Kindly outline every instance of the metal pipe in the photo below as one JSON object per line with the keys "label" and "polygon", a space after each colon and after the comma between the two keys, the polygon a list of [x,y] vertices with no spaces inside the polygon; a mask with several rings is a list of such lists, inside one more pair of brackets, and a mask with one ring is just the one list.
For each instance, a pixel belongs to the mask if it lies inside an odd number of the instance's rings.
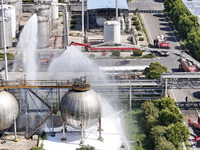
{"label": "metal pipe", "polygon": [[168,79],[166,79],[165,82],[165,97],[169,96],[168,95],[167,91]]}
{"label": "metal pipe", "polygon": [[84,0],[82,0],[82,36],[84,37],[85,36],[84,33]]}
{"label": "metal pipe", "polygon": [[116,21],[118,21],[118,0],[116,0]]}
{"label": "metal pipe", "polygon": [[16,140],[17,139],[16,128],[16,120],[14,115],[14,139]]}
{"label": "metal pipe", "polygon": [[129,110],[131,110],[132,106],[132,87],[130,85],[129,90]]}
{"label": "metal pipe", "polygon": [[102,135],[101,134],[102,130],[101,125],[102,124],[101,121],[101,115],[99,118],[99,130],[98,128],[99,132],[99,136],[98,140],[103,141]]}
{"label": "metal pipe", "polygon": [[4,17],[4,13],[3,0],[1,0],[2,10],[2,24],[3,38],[4,51],[4,55],[5,67],[5,78],[7,82],[8,80],[8,72],[7,63],[7,59],[6,44],[5,30]]}

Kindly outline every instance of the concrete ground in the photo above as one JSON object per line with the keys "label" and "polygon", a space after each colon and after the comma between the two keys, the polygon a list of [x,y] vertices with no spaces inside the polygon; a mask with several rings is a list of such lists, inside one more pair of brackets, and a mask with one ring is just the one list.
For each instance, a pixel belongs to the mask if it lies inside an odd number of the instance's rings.
{"label": "concrete ground", "polygon": [[6,140],[4,140],[0,139],[0,149],[11,150],[28,150],[32,148],[37,146],[38,140],[38,138],[34,140],[30,139],[28,140],[24,137],[26,136],[21,135],[17,135],[17,139],[19,139],[19,141],[17,142],[13,141],[14,136],[12,135],[7,135],[2,138]]}

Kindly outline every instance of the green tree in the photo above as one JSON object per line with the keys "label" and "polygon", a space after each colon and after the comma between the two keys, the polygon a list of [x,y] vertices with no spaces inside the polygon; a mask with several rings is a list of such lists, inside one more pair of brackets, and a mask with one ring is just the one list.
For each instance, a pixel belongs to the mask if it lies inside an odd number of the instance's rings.
{"label": "green tree", "polygon": [[184,125],[182,124],[184,123],[177,122],[177,123],[169,125],[167,131],[166,135],[168,140],[174,144],[176,148],[177,147],[178,147],[179,144],[188,140],[190,132],[189,132],[188,128]]}
{"label": "green tree", "polygon": [[165,137],[159,137],[157,141],[156,142],[155,146],[155,150],[176,150],[176,149],[173,144],[169,141],[167,141]]}
{"label": "green tree", "polygon": [[170,97],[166,97],[156,100],[155,104],[157,108],[158,107],[161,111],[161,109],[169,108],[173,106],[174,106],[174,99],[173,99]]}
{"label": "green tree", "polygon": [[[164,126],[167,126],[173,123],[177,123],[178,122],[183,123],[183,119],[184,119],[183,115],[176,111],[174,112],[169,109],[170,108],[164,108],[166,109],[162,109],[159,113],[159,123]],[[175,108],[172,110],[176,110]]]}
{"label": "green tree", "polygon": [[159,114],[158,116],[159,111],[155,106],[153,102],[146,101],[148,102],[144,102],[141,106],[141,107],[143,111],[145,116],[151,115],[157,118],[158,118]]}
{"label": "green tree", "polygon": [[166,133],[167,127],[163,126],[160,126],[159,125],[152,127],[150,130],[149,135],[150,139],[152,142],[152,144],[153,142],[155,146],[155,142],[160,138],[158,137],[164,137]]}
{"label": "green tree", "polygon": [[142,73],[144,74],[147,79],[159,79],[162,73],[164,72],[168,72],[167,67],[161,65],[161,64],[157,62],[155,63],[151,63],[149,67],[145,68]]}
{"label": "green tree", "polygon": [[175,5],[172,9],[171,18],[173,22],[173,23],[177,28],[178,24],[178,20],[179,21],[181,16],[184,15],[188,15],[191,13],[189,11],[182,2],[177,1],[173,4]]}
{"label": "green tree", "polygon": [[187,39],[187,35],[189,31],[193,28],[199,27],[198,18],[198,17],[193,15],[187,16],[186,14],[182,16],[180,16],[180,19],[178,23],[178,30],[181,36],[185,39]]}

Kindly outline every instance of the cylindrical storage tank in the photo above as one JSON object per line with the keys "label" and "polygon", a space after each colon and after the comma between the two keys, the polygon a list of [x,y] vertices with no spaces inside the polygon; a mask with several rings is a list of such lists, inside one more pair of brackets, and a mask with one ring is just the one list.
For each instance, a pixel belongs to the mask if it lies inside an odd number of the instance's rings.
{"label": "cylindrical storage tank", "polygon": [[[6,43],[6,47],[12,47],[12,36],[11,23],[11,19],[9,18],[4,18],[5,35]],[[0,17],[0,36],[1,34],[0,39],[0,48],[3,48],[4,46],[3,38],[2,25],[2,17]]]}
{"label": "cylindrical storage tank", "polygon": [[97,93],[93,90],[91,89],[87,91],[76,91],[72,90],[66,93],[62,98],[60,105],[61,114],[64,121],[66,121],[68,125],[74,128],[79,129],[82,127],[80,125],[81,123],[82,118],[84,123],[84,128],[87,128],[95,124],[98,120],[101,115],[101,107],[99,99]]}
{"label": "cylindrical storage tank", "polygon": [[[12,37],[15,37],[16,35],[16,18],[15,11],[15,7],[11,5],[4,5],[4,14],[6,18],[10,18],[11,19],[11,23]],[[0,11],[0,15],[2,16],[1,12],[2,13],[1,7],[2,8],[1,6]]]}
{"label": "cylindrical storage tank", "polygon": [[17,118],[19,111],[19,106],[17,101],[13,95],[8,92],[4,91],[1,91],[0,94],[0,129],[3,130],[9,127],[10,127],[11,124],[13,120]]}
{"label": "cylindrical storage tank", "polygon": [[44,48],[48,47],[50,43],[49,28],[49,21],[47,17],[44,17],[38,16],[38,48]]}
{"label": "cylindrical storage tank", "polygon": [[105,23],[106,19],[102,17],[97,17],[96,20],[97,25],[100,26],[104,26],[104,21]]}
{"label": "cylindrical storage tank", "polygon": [[106,21],[104,24],[104,42],[112,41],[115,42],[119,42],[120,44],[120,23],[117,21]]}
{"label": "cylindrical storage tank", "polygon": [[50,5],[39,5],[37,14],[38,16],[49,17],[50,13],[49,14],[50,10]]}
{"label": "cylindrical storage tank", "polygon": [[16,31],[20,30],[19,29],[20,24],[20,20],[21,20],[23,16],[22,15],[22,0],[10,0],[9,5],[11,5],[15,7],[16,22]]}
{"label": "cylindrical storage tank", "polygon": [[58,5],[58,3],[52,3],[52,16],[53,20],[57,20],[59,16]]}

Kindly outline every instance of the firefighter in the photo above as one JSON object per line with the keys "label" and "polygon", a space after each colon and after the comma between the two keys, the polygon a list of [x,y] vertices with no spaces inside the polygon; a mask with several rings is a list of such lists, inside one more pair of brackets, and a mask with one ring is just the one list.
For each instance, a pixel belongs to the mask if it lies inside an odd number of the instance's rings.
{"label": "firefighter", "polygon": [[188,96],[186,96],[185,98],[186,104],[188,101]]}

